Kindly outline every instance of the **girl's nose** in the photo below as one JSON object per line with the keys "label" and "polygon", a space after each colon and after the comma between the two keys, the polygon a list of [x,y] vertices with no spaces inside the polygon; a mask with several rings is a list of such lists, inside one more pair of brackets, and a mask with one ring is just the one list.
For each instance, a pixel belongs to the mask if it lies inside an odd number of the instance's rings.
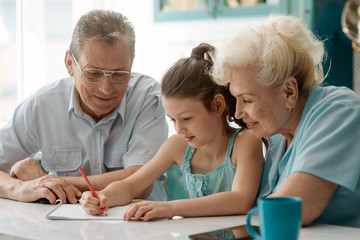
{"label": "girl's nose", "polygon": [[184,129],[183,125],[178,122],[176,122],[175,125],[175,129],[178,134],[182,134],[184,130]]}

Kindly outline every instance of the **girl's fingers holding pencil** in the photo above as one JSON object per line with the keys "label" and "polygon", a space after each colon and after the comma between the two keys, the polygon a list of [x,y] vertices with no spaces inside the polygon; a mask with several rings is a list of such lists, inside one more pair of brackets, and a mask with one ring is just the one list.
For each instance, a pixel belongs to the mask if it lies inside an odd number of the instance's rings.
{"label": "girl's fingers holding pencil", "polygon": [[94,197],[91,191],[86,191],[85,193],[84,191],[80,200],[80,203],[88,204],[99,205],[100,201],[98,198]]}
{"label": "girl's fingers holding pencil", "polygon": [[103,211],[100,206],[99,203],[99,199],[98,199],[93,196],[92,192],[88,191],[83,193],[81,198],[80,201],[82,207],[86,213],[93,215],[99,215],[103,213]]}
{"label": "girl's fingers holding pencil", "polygon": [[105,208],[107,204],[108,200],[105,195],[99,192],[97,192],[97,194],[99,198],[98,197],[99,201],[99,204],[100,208]]}

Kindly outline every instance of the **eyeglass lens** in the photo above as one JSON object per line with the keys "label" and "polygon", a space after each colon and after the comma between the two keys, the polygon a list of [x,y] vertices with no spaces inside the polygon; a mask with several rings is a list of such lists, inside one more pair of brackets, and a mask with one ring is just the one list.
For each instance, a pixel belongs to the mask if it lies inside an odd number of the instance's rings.
{"label": "eyeglass lens", "polygon": [[95,83],[101,81],[105,76],[106,75],[111,76],[113,83],[118,84],[126,83],[130,79],[131,75],[127,72],[121,71],[114,71],[109,74],[107,74],[105,73],[107,72],[96,69],[86,68],[88,69],[84,69],[83,73],[86,80],[90,81]]}

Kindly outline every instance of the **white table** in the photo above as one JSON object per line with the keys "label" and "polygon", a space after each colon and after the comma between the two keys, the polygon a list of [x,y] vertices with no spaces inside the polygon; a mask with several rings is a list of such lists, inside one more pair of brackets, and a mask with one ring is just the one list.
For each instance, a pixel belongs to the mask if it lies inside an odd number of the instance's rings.
{"label": "white table", "polygon": [[[128,222],[122,221],[73,221],[49,220],[45,218],[46,213],[55,206],[36,203],[25,203],[4,199],[0,199],[0,239],[4,240],[9,239],[52,239],[66,240],[79,239],[87,240],[96,239],[108,239],[153,240],[189,239],[188,235],[191,234],[205,232],[223,228],[236,226],[245,224],[246,216],[203,217],[201,218],[183,218],[172,220],[164,220],[148,222],[142,222],[132,221]],[[314,225],[301,229],[299,240],[330,240],[334,239],[360,240],[360,229],[329,225]],[[257,219],[254,218],[254,224],[257,224]]]}

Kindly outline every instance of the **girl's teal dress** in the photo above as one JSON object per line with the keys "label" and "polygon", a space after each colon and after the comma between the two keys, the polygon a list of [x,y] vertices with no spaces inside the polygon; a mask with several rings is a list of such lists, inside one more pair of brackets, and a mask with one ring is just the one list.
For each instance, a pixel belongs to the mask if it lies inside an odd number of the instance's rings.
{"label": "girl's teal dress", "polygon": [[199,174],[192,174],[190,161],[196,149],[188,145],[184,158],[184,160],[180,168],[182,175],[182,180],[187,194],[189,198],[196,198],[209,195],[220,192],[231,191],[231,189],[236,170],[236,167],[232,163],[231,159],[231,155],[235,138],[241,129],[239,128],[234,131],[234,132],[230,138],[228,144],[227,153],[224,161],[221,165],[217,166],[214,170],[205,175]]}

